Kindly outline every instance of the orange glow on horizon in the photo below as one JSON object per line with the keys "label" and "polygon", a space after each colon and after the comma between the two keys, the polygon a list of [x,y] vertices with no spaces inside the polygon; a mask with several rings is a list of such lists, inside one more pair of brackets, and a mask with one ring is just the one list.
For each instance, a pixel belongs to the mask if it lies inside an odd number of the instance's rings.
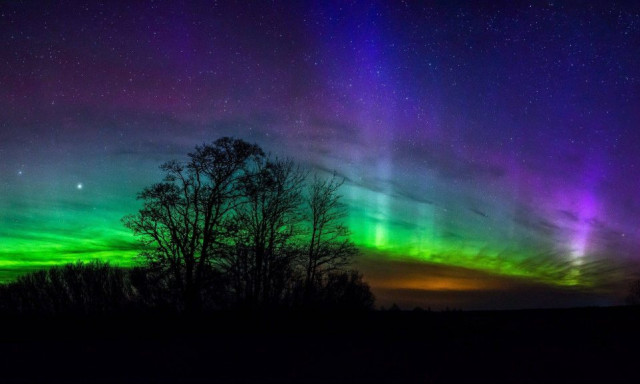
{"label": "orange glow on horizon", "polygon": [[372,285],[379,288],[390,289],[408,289],[417,290],[440,291],[448,290],[453,291],[487,290],[497,288],[497,285],[493,282],[481,280],[453,277],[410,277],[408,278],[371,281]]}

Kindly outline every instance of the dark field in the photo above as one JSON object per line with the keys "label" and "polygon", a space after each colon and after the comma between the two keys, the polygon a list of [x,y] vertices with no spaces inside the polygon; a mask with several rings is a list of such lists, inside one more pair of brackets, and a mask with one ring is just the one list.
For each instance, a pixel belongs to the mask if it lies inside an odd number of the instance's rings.
{"label": "dark field", "polygon": [[220,313],[194,319],[167,315],[121,316],[106,318],[4,318],[0,347],[0,382],[57,382],[64,383],[109,382],[516,382],[640,382],[640,310],[633,307],[614,307],[559,310],[537,310],[494,312],[374,312],[363,314],[256,314]]}

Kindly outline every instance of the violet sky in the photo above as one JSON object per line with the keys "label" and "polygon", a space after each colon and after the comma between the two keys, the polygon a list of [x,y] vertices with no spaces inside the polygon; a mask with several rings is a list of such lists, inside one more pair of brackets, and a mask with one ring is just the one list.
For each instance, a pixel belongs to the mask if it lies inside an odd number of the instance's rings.
{"label": "violet sky", "polygon": [[157,166],[165,160],[182,158],[196,145],[229,135],[256,142],[272,153],[291,157],[317,172],[337,171],[346,181],[343,193],[351,211],[348,223],[362,252],[357,263],[373,287],[381,305],[487,308],[621,304],[626,284],[638,277],[640,253],[640,2],[481,1],[387,2],[120,1],[88,2],[5,1],[0,3],[0,278],[8,280],[30,269],[81,259],[101,258],[126,265],[137,251],[136,242],[118,220],[138,207],[136,191],[160,178]]}

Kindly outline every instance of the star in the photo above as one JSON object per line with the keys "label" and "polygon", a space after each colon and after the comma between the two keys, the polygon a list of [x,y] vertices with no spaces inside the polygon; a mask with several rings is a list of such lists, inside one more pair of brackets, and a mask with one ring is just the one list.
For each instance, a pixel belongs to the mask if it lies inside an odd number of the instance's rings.
{"label": "star", "polygon": [[83,185],[82,183],[78,183],[76,186],[76,187],[78,190],[82,190],[83,189]]}

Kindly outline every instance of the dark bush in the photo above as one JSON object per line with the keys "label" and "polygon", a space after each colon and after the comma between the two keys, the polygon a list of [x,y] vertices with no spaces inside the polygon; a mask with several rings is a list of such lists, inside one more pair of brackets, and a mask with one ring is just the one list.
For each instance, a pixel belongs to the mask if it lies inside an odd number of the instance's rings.
{"label": "dark bush", "polygon": [[358,271],[352,270],[351,271],[337,272],[329,273],[322,279],[314,284],[310,291],[301,283],[294,290],[292,297],[294,298],[295,306],[313,309],[347,311],[355,311],[370,310],[374,308],[375,298],[368,284],[363,281],[363,276]]}

